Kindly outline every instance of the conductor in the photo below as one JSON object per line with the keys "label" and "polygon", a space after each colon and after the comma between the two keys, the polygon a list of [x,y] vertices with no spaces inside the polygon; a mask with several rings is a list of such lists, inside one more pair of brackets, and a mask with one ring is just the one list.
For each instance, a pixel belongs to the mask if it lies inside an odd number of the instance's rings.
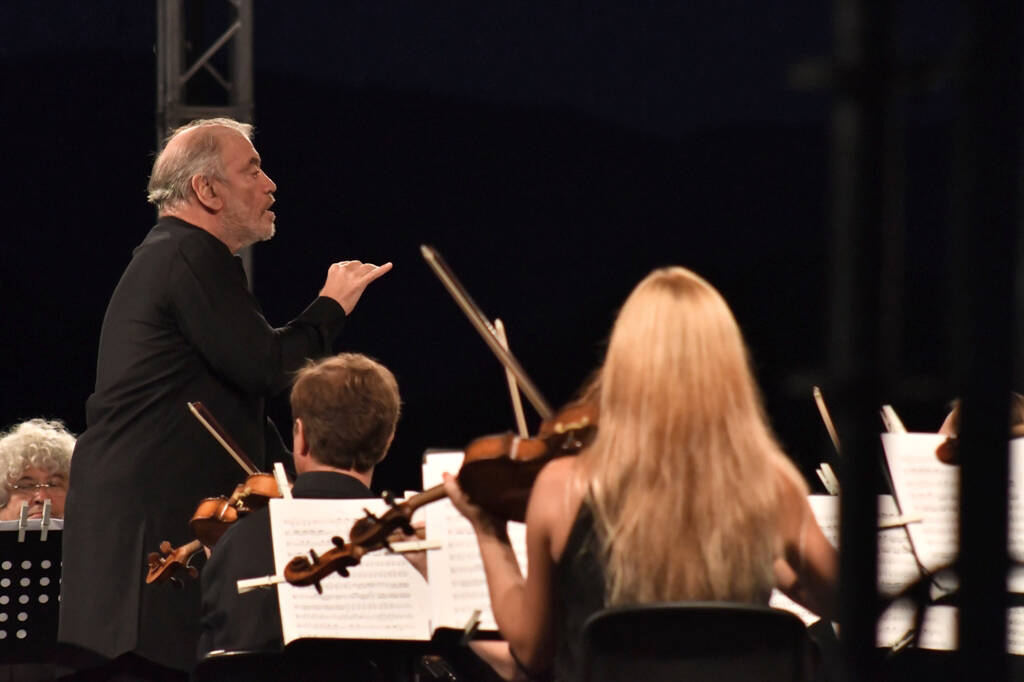
{"label": "conductor", "polygon": [[271,328],[247,285],[238,250],[275,235],[274,182],[267,176],[252,142],[253,127],[227,118],[196,120],[173,132],[154,162],[147,197],[158,208],[159,220],[135,251],[108,304],[100,337],[95,390],[86,403],[87,428],[76,444],[66,508],[74,523],[65,526],[59,640],[66,645],[67,661],[77,668],[92,667],[96,679],[183,679],[194,660],[199,630],[199,586],[193,582],[182,591],[144,585],[147,553],[166,539],[176,546],[190,540],[188,520],[200,498],[225,494],[241,479],[242,471],[188,413],[187,401],[202,401],[255,463],[266,471],[272,460],[288,457],[279,435],[266,418],[264,399],[287,389],[292,373],[309,360],[332,354],[340,332],[367,285],[392,268],[347,260],[331,265],[318,297],[288,325]]}

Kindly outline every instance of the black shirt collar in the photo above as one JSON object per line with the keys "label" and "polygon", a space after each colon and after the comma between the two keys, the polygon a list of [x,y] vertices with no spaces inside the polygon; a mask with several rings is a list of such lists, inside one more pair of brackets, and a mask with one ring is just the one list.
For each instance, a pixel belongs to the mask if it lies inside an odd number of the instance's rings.
{"label": "black shirt collar", "polygon": [[350,475],[338,472],[326,471],[313,471],[299,474],[292,489],[293,496],[297,498],[371,498],[376,496],[362,482]]}

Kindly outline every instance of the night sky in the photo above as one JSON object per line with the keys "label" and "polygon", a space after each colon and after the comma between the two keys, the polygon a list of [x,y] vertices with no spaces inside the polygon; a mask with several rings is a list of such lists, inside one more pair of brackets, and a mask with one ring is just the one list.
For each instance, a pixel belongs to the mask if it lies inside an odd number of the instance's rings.
{"label": "night sky", "polygon": [[[418,488],[418,460],[426,447],[463,445],[475,436],[514,427],[502,370],[419,257],[420,243],[435,244],[487,314],[505,320],[513,350],[551,403],[562,404],[600,361],[603,344],[617,307],[641,277],[657,265],[684,264],[708,278],[728,299],[746,335],[771,418],[786,449],[808,471],[830,447],[809,395],[813,383],[827,384],[829,302],[830,90],[794,89],[788,72],[804,59],[830,55],[833,33],[830,3],[807,0],[740,2],[428,3],[408,2],[255,2],[255,143],[277,185],[277,237],[255,248],[255,290],[271,323],[284,324],[314,297],[330,264],[338,259],[394,260],[395,270],[367,290],[349,324],[343,349],[369,353],[396,371],[406,409],[392,454],[380,470],[375,487]],[[39,415],[62,418],[78,433],[84,428],[84,403],[92,388],[99,329],[107,300],[132,252],[155,219],[143,192],[155,147],[155,2],[98,1],[0,4],[0,87],[6,235],[3,241],[0,425]],[[900,97],[906,174],[903,324],[897,392],[888,397],[912,430],[935,430],[949,400],[947,282],[951,130],[956,98],[948,82]],[[949,61],[958,41],[955,2],[900,2],[897,43],[905,61]],[[275,400],[272,413],[287,434],[287,403]]]}

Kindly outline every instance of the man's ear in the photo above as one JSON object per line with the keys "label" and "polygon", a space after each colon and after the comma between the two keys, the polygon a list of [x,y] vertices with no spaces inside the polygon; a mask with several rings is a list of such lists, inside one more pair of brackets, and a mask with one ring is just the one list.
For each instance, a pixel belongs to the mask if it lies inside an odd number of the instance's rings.
{"label": "man's ear", "polygon": [[223,208],[223,200],[217,193],[212,183],[208,177],[200,175],[195,175],[190,179],[191,186],[200,204],[210,211],[218,211]]}
{"label": "man's ear", "polygon": [[304,425],[299,418],[295,418],[293,425],[293,457],[309,456],[309,444],[305,432]]}

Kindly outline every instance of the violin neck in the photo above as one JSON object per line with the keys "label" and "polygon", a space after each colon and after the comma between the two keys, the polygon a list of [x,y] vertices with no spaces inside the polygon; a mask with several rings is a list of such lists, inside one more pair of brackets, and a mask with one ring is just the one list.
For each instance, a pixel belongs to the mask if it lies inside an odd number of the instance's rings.
{"label": "violin neck", "polygon": [[439,484],[431,488],[415,495],[408,499],[404,505],[410,514],[418,508],[448,496],[443,484]]}

